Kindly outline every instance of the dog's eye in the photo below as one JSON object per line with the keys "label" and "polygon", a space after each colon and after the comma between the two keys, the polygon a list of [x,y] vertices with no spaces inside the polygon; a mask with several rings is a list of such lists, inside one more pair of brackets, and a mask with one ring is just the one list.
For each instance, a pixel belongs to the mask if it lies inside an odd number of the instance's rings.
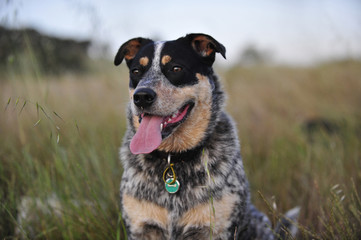
{"label": "dog's eye", "polygon": [[175,65],[172,69],[173,72],[178,72],[182,71],[182,67],[176,66]]}
{"label": "dog's eye", "polygon": [[132,74],[136,75],[140,74],[140,70],[138,69],[133,69],[131,70]]}

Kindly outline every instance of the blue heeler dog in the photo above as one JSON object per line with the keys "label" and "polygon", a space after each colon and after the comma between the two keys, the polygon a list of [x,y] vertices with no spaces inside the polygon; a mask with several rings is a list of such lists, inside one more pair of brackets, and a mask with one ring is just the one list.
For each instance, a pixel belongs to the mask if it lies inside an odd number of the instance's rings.
{"label": "blue heeler dog", "polygon": [[[290,221],[285,221],[273,230],[267,217],[251,204],[249,188],[242,161],[237,133],[234,122],[224,110],[225,95],[212,67],[217,52],[225,58],[226,51],[225,47],[208,34],[189,34],[174,41],[154,41],[144,38],[134,38],[124,43],[116,55],[114,62],[117,66],[125,59],[130,75],[129,88],[130,102],[128,106],[128,127],[121,150],[121,157],[124,169],[121,185],[121,202],[122,214],[129,239],[273,239],[287,235]],[[290,219],[296,219],[298,215],[297,209],[288,213]]]}

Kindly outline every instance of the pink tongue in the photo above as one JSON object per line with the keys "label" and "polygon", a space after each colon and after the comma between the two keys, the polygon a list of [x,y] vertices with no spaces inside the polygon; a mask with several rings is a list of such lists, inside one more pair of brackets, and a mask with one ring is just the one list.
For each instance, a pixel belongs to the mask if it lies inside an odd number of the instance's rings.
{"label": "pink tongue", "polygon": [[160,125],[164,119],[162,117],[154,116],[148,116],[143,117],[139,127],[136,133],[132,139],[130,145],[130,149],[133,154],[149,153],[155,150],[161,144],[162,138],[161,134]]}

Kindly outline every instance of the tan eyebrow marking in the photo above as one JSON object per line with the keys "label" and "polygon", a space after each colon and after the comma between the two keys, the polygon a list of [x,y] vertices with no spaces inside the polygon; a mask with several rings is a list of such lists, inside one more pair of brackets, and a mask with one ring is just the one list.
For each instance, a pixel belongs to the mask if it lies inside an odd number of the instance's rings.
{"label": "tan eyebrow marking", "polygon": [[161,63],[164,65],[171,61],[171,57],[168,55],[166,55],[162,57]]}
{"label": "tan eyebrow marking", "polygon": [[143,66],[147,66],[149,62],[149,58],[147,57],[142,57],[141,59],[140,57],[139,63]]}

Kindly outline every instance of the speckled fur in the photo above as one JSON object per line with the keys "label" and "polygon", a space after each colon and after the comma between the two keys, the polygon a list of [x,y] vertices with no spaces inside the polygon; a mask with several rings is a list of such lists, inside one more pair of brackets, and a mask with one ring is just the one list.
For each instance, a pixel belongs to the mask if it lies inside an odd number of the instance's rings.
{"label": "speckled fur", "polygon": [[[128,239],[270,239],[274,239],[268,218],[251,204],[248,182],[244,171],[237,134],[237,130],[233,121],[223,108],[225,96],[218,79],[213,72],[209,71],[205,78],[209,82],[208,86],[211,97],[211,103],[203,106],[208,108],[210,116],[203,134],[201,140],[188,149],[169,152],[156,150],[149,154],[132,155],[129,148],[130,142],[136,131],[133,118],[139,115],[139,111],[131,101],[128,106],[128,128],[120,151],[121,159],[124,169],[120,190],[122,213],[127,232]],[[152,61],[152,66],[147,74],[154,76],[138,83],[143,87],[162,88],[157,92],[161,101],[166,88],[178,88],[168,83],[166,77],[159,71],[158,62]],[[171,158],[177,178],[181,185],[179,191],[175,194],[171,194],[166,191],[162,177],[163,172],[167,167],[167,155],[171,153]],[[173,112],[189,99],[179,99],[170,103],[165,96],[165,104],[156,105],[154,112],[165,115]],[[155,43],[156,54],[160,54],[162,43]],[[181,126],[187,124],[193,119],[191,115]],[[195,105],[192,114],[197,111],[200,104]],[[197,88],[199,83],[187,87]]]}

